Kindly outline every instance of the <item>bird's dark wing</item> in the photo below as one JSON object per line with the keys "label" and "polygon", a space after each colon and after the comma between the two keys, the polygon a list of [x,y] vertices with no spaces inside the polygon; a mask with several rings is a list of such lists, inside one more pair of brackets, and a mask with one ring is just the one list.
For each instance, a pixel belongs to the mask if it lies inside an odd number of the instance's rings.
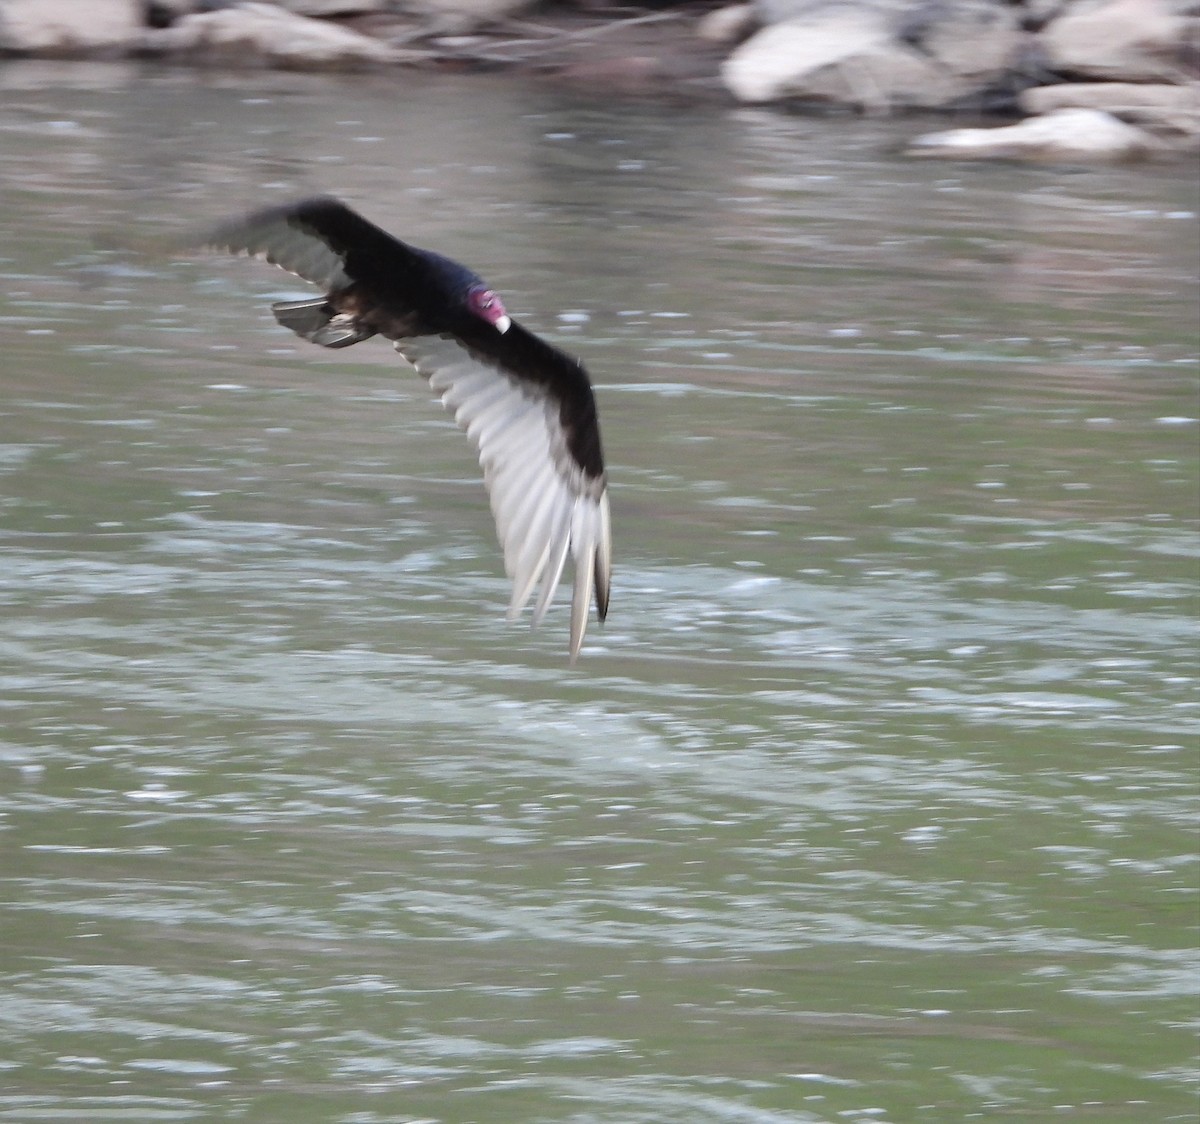
{"label": "bird's dark wing", "polygon": [[405,289],[418,287],[427,281],[428,265],[422,253],[369,222],[335,198],[321,196],[262,210],[222,224],[204,234],[199,242],[210,247],[259,257],[331,292],[358,282],[379,290],[378,295],[398,299]]}
{"label": "bird's dark wing", "polygon": [[[594,593],[600,620],[607,614],[611,577],[611,540],[608,495],[590,386],[579,364],[513,323],[502,338],[515,337],[504,347],[470,348],[456,336],[426,336],[395,340],[395,347],[429,381],[477,449],[508,574],[513,582],[509,618],[521,612],[540,582],[532,623],[538,624],[551,603],[569,553],[575,569],[570,630],[570,653],[573,661],[580,650]],[[519,360],[530,353],[541,356],[541,364],[533,368]],[[572,446],[593,450],[584,463]],[[559,382],[570,375],[570,393],[565,395]],[[554,379],[550,360],[562,368]]]}

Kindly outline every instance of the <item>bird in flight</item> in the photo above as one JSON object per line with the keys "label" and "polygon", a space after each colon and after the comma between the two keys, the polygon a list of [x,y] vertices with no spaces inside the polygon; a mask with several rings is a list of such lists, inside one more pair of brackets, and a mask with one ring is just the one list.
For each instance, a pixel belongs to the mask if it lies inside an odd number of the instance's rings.
{"label": "bird in flight", "polygon": [[608,491],[591,380],[580,362],[527,330],[509,316],[500,297],[475,272],[448,258],[399,240],[332,197],[317,197],[257,211],[217,226],[202,237],[204,246],[262,258],[320,287],[324,295],[272,304],[277,321],[306,339],[328,348],[345,348],[377,334],[392,341],[396,350],[428,381],[477,449],[507,571],[513,585],[508,617],[515,619],[538,589],[532,624],[539,624],[551,603],[569,553],[574,567],[569,650],[572,663],[580,651],[594,597],[600,621],[607,615],[611,580],[611,542]]}

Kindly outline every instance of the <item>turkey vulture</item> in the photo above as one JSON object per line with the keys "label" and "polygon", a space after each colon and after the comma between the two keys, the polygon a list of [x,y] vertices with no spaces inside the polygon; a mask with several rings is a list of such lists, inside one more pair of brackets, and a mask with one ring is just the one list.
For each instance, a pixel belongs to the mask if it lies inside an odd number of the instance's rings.
{"label": "turkey vulture", "polygon": [[327,348],[347,347],[377,334],[393,341],[395,349],[428,380],[477,449],[508,573],[514,584],[508,617],[519,615],[540,582],[532,623],[541,621],[559,584],[568,552],[574,560],[575,579],[570,626],[570,658],[573,663],[582,643],[594,590],[599,619],[606,618],[610,592],[611,550],[607,483],[592,385],[582,364],[511,320],[499,296],[473,271],[441,255],[404,243],[360,216],[336,198],[320,196],[262,210],[222,224],[202,237],[204,246],[262,258],[320,287],[325,295],[271,306],[278,323]]}

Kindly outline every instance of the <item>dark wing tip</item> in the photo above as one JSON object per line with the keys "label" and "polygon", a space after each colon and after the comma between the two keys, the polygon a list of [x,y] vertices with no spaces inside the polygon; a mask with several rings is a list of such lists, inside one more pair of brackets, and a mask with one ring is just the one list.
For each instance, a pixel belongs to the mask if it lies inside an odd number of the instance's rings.
{"label": "dark wing tip", "polygon": [[295,220],[352,211],[344,202],[331,195],[317,194],[264,207],[252,207],[241,210],[234,216],[196,231],[194,244],[222,247],[228,237],[235,237],[248,228],[254,228],[273,223],[288,223]]}
{"label": "dark wing tip", "polygon": [[330,196],[315,196],[264,208],[231,218],[199,234],[192,244],[211,249],[261,258],[329,291],[348,282],[346,268],[349,248],[363,237],[363,230],[376,230],[339,200]]}

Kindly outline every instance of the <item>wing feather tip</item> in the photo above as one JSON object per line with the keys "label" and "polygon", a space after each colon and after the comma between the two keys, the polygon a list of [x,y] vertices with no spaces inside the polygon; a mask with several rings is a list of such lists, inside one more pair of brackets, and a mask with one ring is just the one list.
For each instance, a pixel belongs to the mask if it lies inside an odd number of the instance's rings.
{"label": "wing feather tip", "polygon": [[594,572],[595,590],[598,618],[602,623],[607,617],[610,599],[612,563],[611,524],[607,486],[606,485],[598,500],[599,527],[595,551]]}
{"label": "wing feather tip", "polygon": [[[586,631],[591,606],[595,573],[595,544],[589,540],[579,543],[580,548],[575,557],[575,576],[572,600],[570,627],[570,654],[572,661],[578,656]],[[584,538],[590,539],[590,535],[584,534]]]}

